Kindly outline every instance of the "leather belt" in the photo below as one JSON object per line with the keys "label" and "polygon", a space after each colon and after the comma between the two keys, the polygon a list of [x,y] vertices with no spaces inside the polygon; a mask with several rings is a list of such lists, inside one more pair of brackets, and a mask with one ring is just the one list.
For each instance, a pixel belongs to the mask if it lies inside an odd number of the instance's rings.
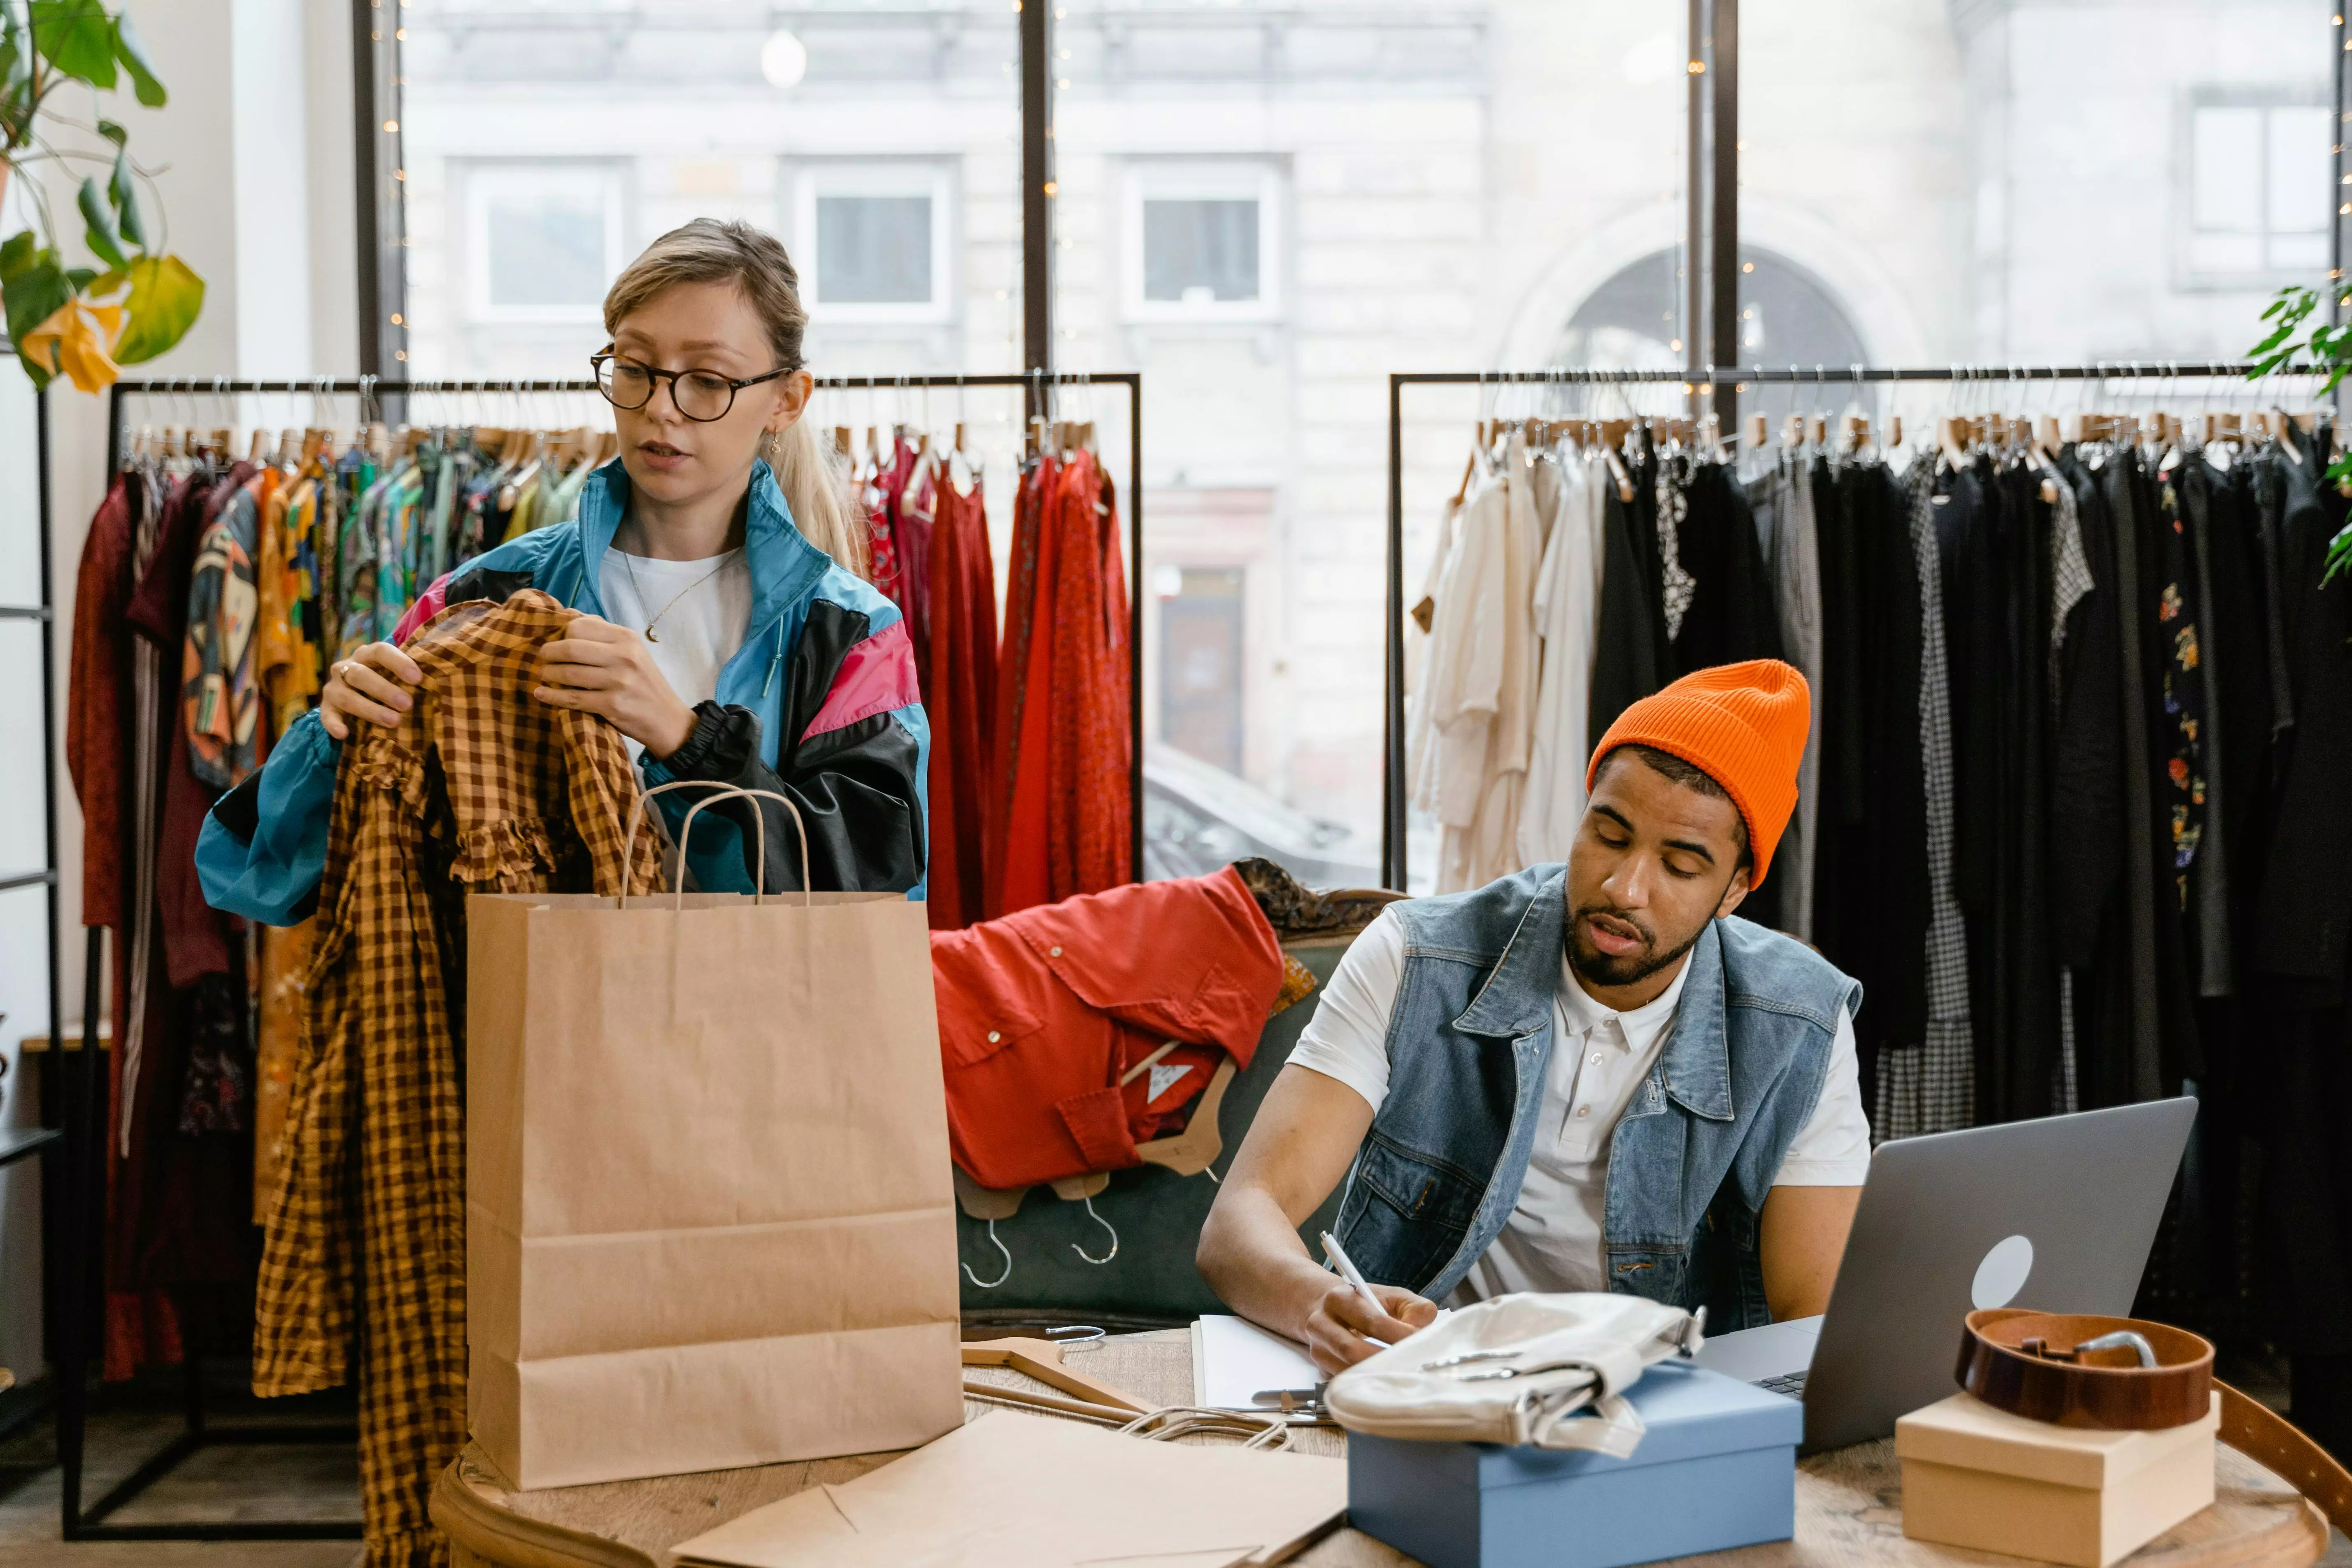
{"label": "leather belt", "polygon": [[2280,1476],[2317,1506],[2336,1527],[2352,1534],[2352,1475],[2299,1429],[2212,1374],[2213,1345],[2196,1334],[2152,1321],[2116,1317],[2047,1314],[2014,1309],[1972,1310],[1965,1321],[1957,1373],[1961,1388],[1987,1404],[2021,1416],[2073,1427],[2122,1430],[2160,1429],[2197,1421],[2210,1410],[2214,1391],[2221,1394],[2220,1440]]}

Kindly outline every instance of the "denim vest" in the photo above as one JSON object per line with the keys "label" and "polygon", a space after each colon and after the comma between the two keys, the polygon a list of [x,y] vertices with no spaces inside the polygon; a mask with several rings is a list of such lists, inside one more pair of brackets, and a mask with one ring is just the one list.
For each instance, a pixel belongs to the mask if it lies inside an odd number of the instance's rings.
{"label": "denim vest", "polygon": [[[1471,892],[1391,905],[1405,937],[1405,965],[1388,1029],[1389,1089],[1351,1170],[1337,1226],[1342,1244],[1369,1277],[1443,1301],[1500,1233],[1514,1210],[1536,1135],[1550,1053],[1566,921],[1564,866],[1534,867]],[[1788,1149],[1812,1115],[1826,1079],[1840,1005],[1859,1010],[1862,987],[1801,942],[1733,916],[1711,921],[1687,956],[1689,970],[1671,1036],[1616,1126],[1611,1145],[1604,1197],[1603,1264],[1610,1289],[1690,1310],[1704,1305],[1717,1332],[1769,1322],[1758,1247],[1759,1214]]]}

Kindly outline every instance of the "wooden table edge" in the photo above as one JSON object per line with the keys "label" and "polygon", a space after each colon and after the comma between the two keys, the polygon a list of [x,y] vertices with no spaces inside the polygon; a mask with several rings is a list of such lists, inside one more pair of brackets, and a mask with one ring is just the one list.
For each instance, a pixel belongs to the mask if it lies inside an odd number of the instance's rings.
{"label": "wooden table edge", "polygon": [[[441,1473],[428,1502],[430,1520],[458,1552],[499,1568],[667,1568],[667,1564],[621,1542],[555,1523],[528,1518],[485,1500],[464,1474],[467,1460],[462,1455]],[[455,1559],[459,1568],[472,1568],[465,1555]]]}

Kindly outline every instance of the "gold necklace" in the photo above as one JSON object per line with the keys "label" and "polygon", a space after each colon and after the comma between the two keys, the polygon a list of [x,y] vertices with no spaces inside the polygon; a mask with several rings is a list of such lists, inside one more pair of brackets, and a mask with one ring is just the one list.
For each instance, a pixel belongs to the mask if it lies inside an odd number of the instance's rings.
{"label": "gold necklace", "polygon": [[[648,643],[658,643],[656,628],[659,621],[687,595],[717,575],[734,556],[735,552],[727,552],[711,571],[678,593],[656,614],[647,621],[643,634]],[[632,556],[626,551],[622,552],[626,574],[642,606],[646,600],[635,572]]]}

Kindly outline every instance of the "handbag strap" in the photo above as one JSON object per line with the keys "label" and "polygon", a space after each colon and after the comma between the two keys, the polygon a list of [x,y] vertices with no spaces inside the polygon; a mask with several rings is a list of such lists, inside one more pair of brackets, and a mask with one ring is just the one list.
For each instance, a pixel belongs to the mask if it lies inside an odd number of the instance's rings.
{"label": "handbag strap", "polygon": [[[635,843],[652,797],[679,788],[702,788],[714,792],[690,807],[680,826],[678,837],[679,873],[674,891],[674,910],[682,909],[687,844],[697,816],[709,805],[731,798],[761,798],[777,801],[790,814],[800,840],[803,908],[813,906],[809,848],[804,824],[795,804],[780,792],[717,784],[706,781],[686,780],[663,784],[641,792],[633,805],[625,843],[624,866],[634,864]],[[764,848],[765,814],[755,806],[752,811],[756,830],[756,868],[753,894],[755,908],[763,900],[766,866]],[[615,903],[618,909],[626,910],[626,887]]]}

